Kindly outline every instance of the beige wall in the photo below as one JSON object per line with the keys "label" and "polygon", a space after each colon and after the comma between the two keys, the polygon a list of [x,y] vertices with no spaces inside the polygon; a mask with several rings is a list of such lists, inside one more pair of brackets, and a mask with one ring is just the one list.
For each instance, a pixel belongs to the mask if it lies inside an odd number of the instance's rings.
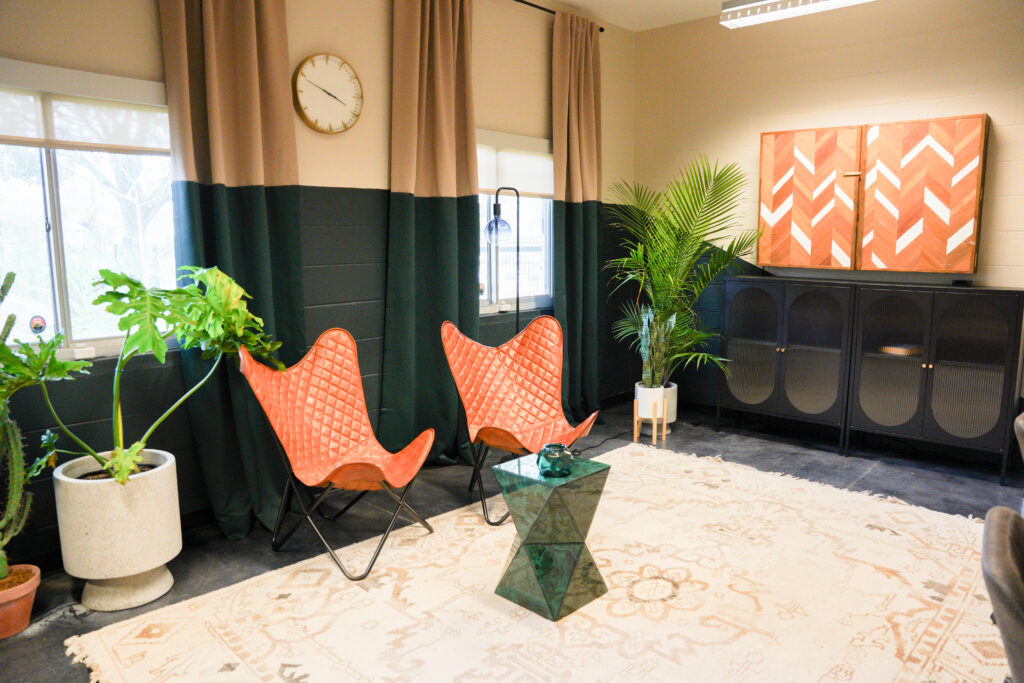
{"label": "beige wall", "polygon": [[159,20],[155,0],[119,0],[115,2],[77,0],[0,0],[0,56],[53,66],[154,81],[163,81]]}
{"label": "beige wall", "polygon": [[320,134],[307,127],[298,116],[294,117],[299,165],[299,182],[303,185],[331,187],[384,188],[389,187],[391,38],[391,0],[291,0],[287,4],[289,50],[293,68],[309,55],[321,52],[336,53],[350,63],[360,78],[364,95],[364,107],[358,122],[349,131],[336,135]]}
{"label": "beige wall", "polygon": [[977,283],[1024,287],[1024,2],[1017,0],[882,0],[874,3],[813,16],[734,30],[721,28],[713,18],[637,34],[636,171],[639,180],[659,187],[700,151],[722,161],[738,161],[752,178],[745,209],[746,226],[755,228],[759,133],[768,131],[892,121],[987,112],[993,121],[989,146]]}
{"label": "beige wall", "polygon": [[[301,185],[370,188],[386,188],[389,184],[391,34],[392,0],[288,0],[287,7],[289,50],[293,66],[311,53],[333,52],[348,60],[359,75],[364,91],[364,111],[352,130],[332,137],[314,132],[294,117]],[[156,0],[121,0],[112,3],[93,0],[0,0],[0,56],[80,70],[158,81],[164,80]],[[551,138],[550,68],[552,15],[506,0],[476,0],[474,8],[474,95],[478,127],[533,137]],[[633,117],[634,33],[607,24],[601,39],[603,78],[602,105],[604,109],[604,175],[606,182],[633,176]],[[542,2],[551,8],[572,9],[556,2]]]}
{"label": "beige wall", "polygon": [[[387,188],[389,183],[389,147],[391,38],[391,3],[387,0],[293,0],[288,3],[289,48],[294,64],[315,51],[335,52],[350,62],[359,75],[364,89],[364,110],[356,127],[340,135],[328,136],[313,132],[295,117],[301,185],[376,188]],[[551,50],[553,15],[507,0],[476,0],[474,7],[473,83],[476,124],[478,128],[538,138],[551,138]],[[604,177],[607,183],[633,174],[633,131],[634,33],[605,23],[606,31],[601,37]],[[550,8],[571,9],[556,2],[544,2]]]}

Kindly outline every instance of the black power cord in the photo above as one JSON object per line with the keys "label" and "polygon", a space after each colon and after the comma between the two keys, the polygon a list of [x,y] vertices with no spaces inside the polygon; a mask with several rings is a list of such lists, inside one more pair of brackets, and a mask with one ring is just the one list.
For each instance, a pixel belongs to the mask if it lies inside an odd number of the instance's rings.
{"label": "black power cord", "polygon": [[597,448],[614,439],[630,434],[632,430],[626,430],[608,437],[596,444],[580,449],[573,451],[574,455],[578,457],[585,452]]}

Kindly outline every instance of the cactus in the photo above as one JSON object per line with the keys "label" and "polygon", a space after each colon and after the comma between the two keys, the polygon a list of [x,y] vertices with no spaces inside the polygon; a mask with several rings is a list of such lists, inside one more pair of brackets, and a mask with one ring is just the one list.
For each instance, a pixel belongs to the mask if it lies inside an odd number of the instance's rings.
{"label": "cactus", "polygon": [[[5,395],[0,401],[0,460],[6,463],[8,485],[7,498],[0,521],[0,579],[6,578],[9,573],[9,565],[4,548],[24,527],[31,504],[31,495],[25,488],[27,475],[20,432],[9,414],[8,399]],[[7,317],[0,336],[0,346],[5,346],[15,323],[15,315],[10,313]],[[8,272],[0,289],[0,305],[5,300],[13,284],[14,272]]]}
{"label": "cactus", "polygon": [[[0,333],[0,462],[4,463],[6,470],[7,495],[0,519],[0,579],[6,578],[10,571],[5,549],[9,542],[22,531],[28,518],[32,497],[27,488],[28,482],[46,467],[55,464],[55,454],[36,459],[31,466],[26,466],[21,434],[10,413],[10,399],[19,389],[50,381],[70,378],[70,372],[83,371],[90,364],[83,361],[59,361],[56,356],[63,339],[59,334],[49,341],[38,338],[31,344],[15,340],[8,343],[15,321],[15,315],[9,314]],[[5,300],[14,282],[14,272],[6,274],[0,289],[0,305]]]}
{"label": "cactus", "polygon": [[9,573],[9,567],[5,548],[10,541],[22,531],[27,520],[32,500],[32,494],[25,489],[29,476],[25,464],[21,435],[15,422],[10,417],[7,404],[5,401],[0,408],[0,455],[7,466],[7,498],[0,521],[0,579],[6,578]]}

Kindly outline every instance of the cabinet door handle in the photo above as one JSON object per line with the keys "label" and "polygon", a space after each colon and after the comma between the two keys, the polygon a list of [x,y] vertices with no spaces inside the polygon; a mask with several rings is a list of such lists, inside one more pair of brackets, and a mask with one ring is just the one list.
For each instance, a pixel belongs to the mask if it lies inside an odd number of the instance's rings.
{"label": "cabinet door handle", "polygon": [[928,369],[934,369],[934,364],[929,364],[928,367]]}
{"label": "cabinet door handle", "polygon": [[857,177],[861,175],[861,171],[845,171],[842,173],[842,177]]}
{"label": "cabinet door handle", "polygon": [[777,353],[780,352],[780,348],[778,347],[776,347],[775,350]]}
{"label": "cabinet door handle", "polygon": [[922,363],[921,365],[922,369],[927,369],[927,365],[926,363]]}
{"label": "cabinet door handle", "polygon": [[786,351],[786,349],[784,348],[782,348],[779,350],[783,353],[787,352]]}

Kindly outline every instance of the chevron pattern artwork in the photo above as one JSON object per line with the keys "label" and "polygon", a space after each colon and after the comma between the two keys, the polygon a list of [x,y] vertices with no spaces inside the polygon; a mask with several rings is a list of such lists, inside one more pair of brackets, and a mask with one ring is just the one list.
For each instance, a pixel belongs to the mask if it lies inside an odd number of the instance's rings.
{"label": "chevron pattern artwork", "polygon": [[864,218],[858,245],[859,269],[957,273],[973,273],[976,265],[976,252],[987,116],[982,115],[867,126],[865,136]]}
{"label": "chevron pattern artwork", "polygon": [[844,269],[853,268],[853,249],[857,217],[856,206],[860,177],[843,175],[858,172],[861,128],[855,127],[764,133],[761,138],[759,228],[762,232],[758,247],[757,265]]}

